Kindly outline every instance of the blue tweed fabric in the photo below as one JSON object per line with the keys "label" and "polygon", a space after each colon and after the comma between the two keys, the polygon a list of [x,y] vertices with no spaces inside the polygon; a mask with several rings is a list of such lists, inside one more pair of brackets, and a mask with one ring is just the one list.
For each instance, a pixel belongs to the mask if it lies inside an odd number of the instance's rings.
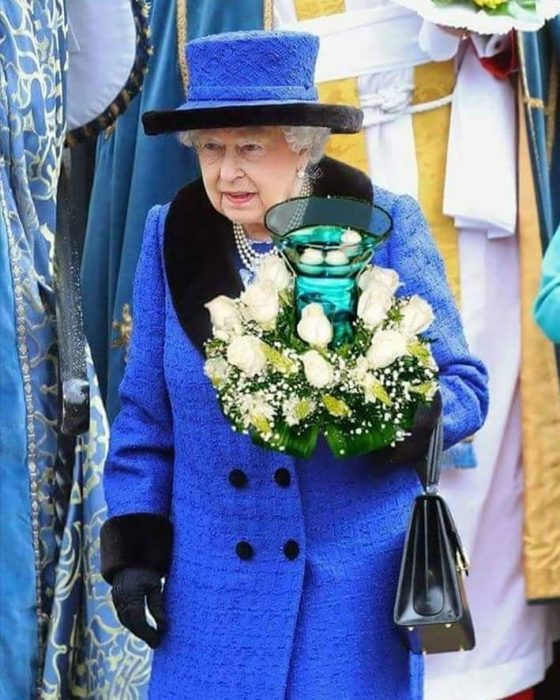
{"label": "blue tweed fabric", "polygon": [[319,38],[311,34],[299,32],[270,32],[248,31],[224,33],[194,40],[187,44],[186,53],[190,76],[187,101],[180,109],[205,108],[231,104],[256,103],[317,102],[318,94],[314,84],[314,70],[319,48]]}
{"label": "blue tweed fabric", "polygon": [[[405,531],[414,498],[420,487],[411,467],[377,468],[374,457],[338,461],[329,456],[323,444],[311,460],[300,461],[255,447],[247,437],[234,433],[221,413],[212,388],[202,372],[203,359],[183,332],[170,300],[162,262],[162,238],[167,206],[150,210],[135,283],[135,324],[129,362],[121,388],[122,409],[115,421],[104,483],[110,516],[143,512],[170,516],[174,527],[173,556],[163,596],[171,624],[161,646],[155,651],[150,690],[151,700],[420,700],[422,696],[422,657],[409,656],[392,622],[392,610]],[[404,294],[419,293],[431,303],[436,313],[434,353],[441,372],[446,448],[478,430],[487,412],[486,374],[482,364],[469,354],[456,309],[445,279],[443,266],[417,202],[376,189],[375,201],[394,216],[395,233],[377,254],[377,263],[397,269],[405,285]],[[227,478],[233,468],[242,469],[249,479],[244,488],[234,488]],[[254,557],[247,562],[236,555],[236,544],[243,539],[253,545]],[[282,547],[289,539],[299,543],[299,556],[288,560]],[[290,485],[280,486],[273,477],[280,466],[291,472]]]}

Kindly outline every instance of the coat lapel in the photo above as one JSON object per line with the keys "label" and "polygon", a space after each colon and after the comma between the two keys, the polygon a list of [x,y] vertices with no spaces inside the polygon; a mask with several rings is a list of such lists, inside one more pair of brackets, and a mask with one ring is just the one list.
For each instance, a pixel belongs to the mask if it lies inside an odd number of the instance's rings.
{"label": "coat lapel", "polygon": [[[171,203],[165,225],[163,250],[166,276],[174,308],[183,330],[197,349],[204,355],[204,344],[211,334],[210,317],[204,305],[215,297],[222,294],[234,298],[241,294],[243,285],[237,270],[235,246],[231,222],[215,210],[208,199],[201,178],[181,189]],[[312,192],[317,196],[339,196],[352,197],[372,202],[373,191],[370,179],[360,171],[330,158],[324,157],[319,164]]]}

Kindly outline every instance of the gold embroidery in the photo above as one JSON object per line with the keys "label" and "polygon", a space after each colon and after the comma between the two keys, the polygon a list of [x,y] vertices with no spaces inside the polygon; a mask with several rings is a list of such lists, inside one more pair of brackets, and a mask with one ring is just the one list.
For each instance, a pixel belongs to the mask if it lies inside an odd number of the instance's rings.
{"label": "gold embroidery", "polygon": [[[347,163],[368,173],[369,167],[365,135],[363,131],[357,134],[349,135],[335,135],[330,138],[326,150],[326,155]],[[354,77],[338,80],[325,82],[318,85],[319,98],[322,103],[339,104],[360,107],[360,99],[357,81]],[[337,13],[345,12],[345,0],[295,0],[295,5],[299,21]]]}
{"label": "gold embroidery", "polygon": [[558,73],[559,65],[555,65],[550,71],[547,116],[548,116],[547,135],[547,146],[548,162],[551,163],[555,138],[555,130],[557,115],[558,93]]}
{"label": "gold embroidery", "polygon": [[521,285],[522,361],[520,374],[522,419],[524,489],[524,568],[527,599],[533,600],[560,597],[560,562],[559,529],[556,516],[560,507],[560,450],[558,444],[560,429],[560,397],[554,347],[545,337],[533,321],[532,306],[539,287],[542,257],[539,221],[527,126],[531,124],[531,111],[524,109],[520,99],[518,104],[519,126],[519,173],[518,184],[519,206],[519,232]]}
{"label": "gold embroidery", "polygon": [[263,5],[263,28],[266,30],[271,30],[273,27],[273,0],[264,0]]}
{"label": "gold embroidery", "polygon": [[106,129],[104,129],[102,133],[105,140],[111,137],[115,131],[117,122],[113,121]]}
{"label": "gold embroidery", "polygon": [[[362,131],[357,134],[344,134],[334,135],[330,138],[325,152],[328,156],[347,163],[368,173],[369,167],[365,133]],[[330,81],[318,85],[319,99],[325,103],[349,105],[359,107],[360,101],[356,78],[349,78],[344,80]]]}
{"label": "gold embroidery", "polygon": [[14,300],[18,355],[20,363],[25,404],[27,445],[26,454],[26,462],[29,475],[32,541],[34,555],[35,575],[35,600],[37,624],[37,639],[38,647],[37,678],[41,678],[44,660],[45,639],[49,618],[43,611],[42,586],[41,576],[43,559],[40,531],[41,489],[40,476],[38,468],[38,440],[36,435],[34,419],[36,408],[34,404],[32,386],[32,377],[30,369],[30,356],[27,337],[27,320],[25,306],[25,286],[24,271],[20,263],[21,253],[11,227],[10,219],[16,219],[15,213],[9,212],[1,178],[0,181],[0,215],[4,216],[4,224],[7,230],[9,262],[14,284]]}
{"label": "gold embroidery", "polygon": [[345,12],[345,0],[295,0],[297,16],[299,21]]}
{"label": "gold embroidery", "polygon": [[189,81],[189,74],[186,56],[185,48],[187,41],[187,0],[176,0],[176,13],[177,35],[177,54],[183,87],[186,95]]}
{"label": "gold embroidery", "polygon": [[[459,242],[453,219],[443,214],[443,205],[451,106],[447,105],[434,110],[413,115],[413,122],[418,168],[419,200],[444,260],[449,283],[457,303],[460,301]],[[413,101],[416,104],[436,100],[449,94],[453,91],[455,79],[454,61],[434,62],[415,68],[415,89]]]}
{"label": "gold embroidery", "polygon": [[122,322],[113,321],[112,326],[118,333],[117,338],[112,342],[111,347],[116,349],[120,348],[124,348],[124,357],[125,363],[128,359],[128,349],[132,330],[133,320],[129,303],[125,303],[122,308]]}
{"label": "gold embroidery", "polygon": [[548,108],[542,99],[534,97],[528,95],[524,97],[524,101],[527,106],[532,109],[537,109],[542,111],[546,114],[548,114]]}

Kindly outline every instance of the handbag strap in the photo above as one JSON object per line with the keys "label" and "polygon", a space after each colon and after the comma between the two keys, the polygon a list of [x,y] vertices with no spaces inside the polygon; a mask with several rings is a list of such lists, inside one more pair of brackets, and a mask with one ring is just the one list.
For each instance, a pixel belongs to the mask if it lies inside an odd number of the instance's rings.
{"label": "handbag strap", "polygon": [[443,431],[442,420],[440,416],[432,432],[427,452],[425,457],[418,467],[418,473],[425,492],[429,494],[438,492],[438,487],[441,469],[441,465],[443,449]]}

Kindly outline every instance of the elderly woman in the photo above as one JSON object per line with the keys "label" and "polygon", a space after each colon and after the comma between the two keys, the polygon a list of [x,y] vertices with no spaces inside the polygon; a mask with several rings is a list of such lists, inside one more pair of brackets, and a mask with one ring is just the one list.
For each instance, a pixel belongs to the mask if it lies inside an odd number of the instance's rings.
{"label": "elderly woman", "polygon": [[[376,455],[337,461],[321,444],[311,459],[302,460],[256,447],[247,436],[232,431],[203,372],[203,346],[211,331],[206,303],[218,295],[238,296],[271,245],[262,219],[268,207],[296,195],[347,196],[374,202],[392,214],[393,236],[376,254],[376,264],[397,270],[408,294],[419,293],[436,311],[433,352],[439,367],[446,447],[477,431],[487,411],[486,372],[469,353],[440,259],[416,201],[377,189],[361,172],[320,155],[328,134],[359,131],[362,115],[353,108],[319,104],[312,80],[319,42],[307,34],[253,32],[215,36],[191,42],[187,48],[191,79],[187,104],[177,111],[148,113],[143,119],[148,133],[175,132],[198,153],[202,177],[181,190],[169,205],[155,207],[149,214],[135,282],[133,338],[128,366],[120,391],[123,406],[115,422],[104,482],[110,517],[101,533],[103,576],[113,585],[113,598],[121,622],[155,649],[149,697],[159,700],[170,698],[298,700],[406,700],[422,697],[422,657],[411,657],[391,619],[406,523],[419,485],[413,466],[402,457]],[[146,620],[145,600],[157,627]]]}

